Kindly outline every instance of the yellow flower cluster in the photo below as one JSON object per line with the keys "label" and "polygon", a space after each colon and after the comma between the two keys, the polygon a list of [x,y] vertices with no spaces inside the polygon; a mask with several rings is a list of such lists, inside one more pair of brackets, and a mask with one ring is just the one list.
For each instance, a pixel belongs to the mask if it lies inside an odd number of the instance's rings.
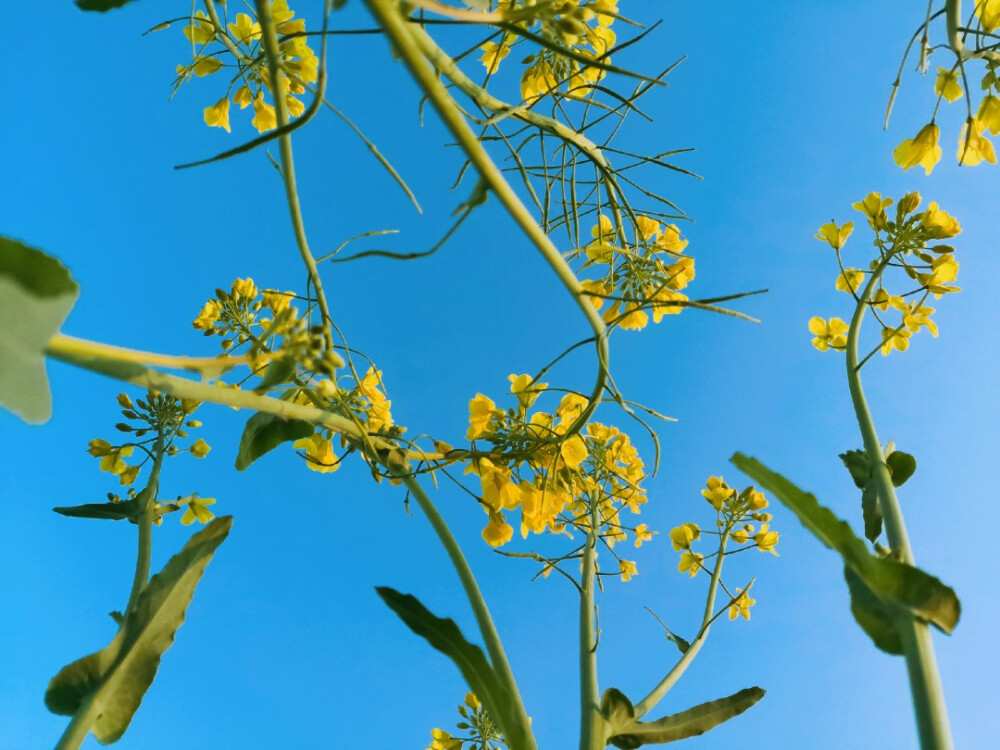
{"label": "yellow flower cluster", "polygon": [[[922,212],[917,211],[922,198],[916,192],[905,195],[899,202],[892,218],[885,212],[894,200],[873,192],[852,206],[862,214],[875,234],[875,245],[879,252],[869,271],[855,268],[845,268],[841,262],[834,288],[847,292],[870,307],[881,324],[881,351],[883,355],[908,349],[911,336],[924,328],[937,337],[938,329],[931,316],[936,310],[925,303],[931,293],[937,298],[960,290],[951,284],[956,280],[959,266],[953,255],[954,249],[948,245],[934,243],[957,236],[962,230],[957,220],[933,202]],[[817,316],[810,319],[808,325],[814,347],[821,351],[846,349],[849,327],[841,318],[825,319]],[[853,229],[853,221],[840,226],[831,221],[819,228],[816,238],[829,244],[836,252],[840,263],[842,249]],[[916,282],[917,286],[899,294],[892,294],[886,286],[889,261],[900,268],[911,283]],[[899,324],[888,324],[882,314],[891,309],[899,314]],[[878,287],[868,290],[865,281],[871,274],[877,274]]]}
{"label": "yellow flower cluster", "polygon": [[[507,411],[498,408],[493,400],[480,393],[469,401],[469,439],[490,442],[492,450],[474,453],[465,471],[479,477],[482,505],[489,519],[482,535],[487,543],[498,547],[512,540],[514,529],[507,520],[507,513],[520,510],[522,538],[531,533],[566,533],[571,526],[587,532],[590,527],[590,503],[596,498],[597,517],[604,540],[611,546],[628,537],[628,528],[622,524],[621,513],[626,508],[634,514],[647,499],[641,483],[645,475],[644,465],[629,437],[616,428],[591,421],[582,435],[568,432],[588,406],[587,398],[572,392],[564,395],[553,413],[528,410],[547,387],[526,375],[510,375],[511,392],[518,400],[518,408]],[[643,524],[633,530],[637,546],[651,538],[653,533]],[[623,579],[636,574],[634,568],[622,567]]]}
{"label": "yellow flower cluster", "polygon": [[462,750],[468,742],[468,748],[494,749],[502,746],[506,747],[500,728],[496,725],[474,693],[467,691],[464,701],[457,709],[462,719],[457,728],[468,733],[467,737],[462,738],[453,736],[448,732],[439,728],[432,729],[431,742],[427,750]]}
{"label": "yellow flower cluster", "polygon": [[[534,0],[499,0],[497,10],[503,14],[508,22],[535,33],[550,45],[525,58],[524,63],[528,65],[521,76],[521,96],[526,103],[533,102],[565,84],[570,97],[588,97],[593,91],[593,86],[606,75],[602,69],[580,62],[580,58],[610,64],[609,53],[617,39],[611,27],[618,11],[616,0],[563,0],[545,4]],[[480,60],[490,74],[496,73],[502,60],[506,58],[518,39],[516,34],[503,32],[499,41],[488,40],[481,47],[482,53]],[[572,58],[559,50],[572,53]]]}
{"label": "yellow flower cluster", "polygon": [[[234,24],[221,19],[221,27],[217,27],[204,12],[199,10],[189,18],[183,32],[191,44],[193,55],[192,63],[177,66],[177,87],[194,76],[205,77],[228,67],[235,70],[226,95],[203,111],[206,125],[223,128],[230,133],[230,104],[236,104],[242,110],[252,105],[255,114],[250,124],[260,132],[265,132],[278,126],[273,104],[266,101],[265,94],[270,94],[273,102],[274,90],[261,46],[261,27],[256,19],[245,13],[238,13]],[[304,19],[295,19],[285,0],[272,0],[271,13],[277,32],[284,40],[279,42],[281,58],[279,62],[288,77],[289,83],[285,100],[289,113],[294,117],[302,114],[305,105],[296,96],[304,93],[307,85],[317,81],[319,60],[307,43]],[[235,60],[228,65],[222,61],[231,54]]]}
{"label": "yellow flower cluster", "polygon": [[647,216],[637,216],[634,245],[626,250],[617,243],[620,235],[609,217],[601,215],[591,231],[592,241],[581,251],[586,258],[584,268],[607,266],[601,279],[582,280],[581,285],[596,310],[601,310],[606,300],[612,302],[601,316],[608,325],[616,325],[626,330],[640,330],[648,324],[649,316],[645,310],[651,310],[654,323],[659,323],[664,315],[679,314],[688,298],[681,292],[695,277],[694,259],[682,254],[688,243],[675,224],[664,224]]}

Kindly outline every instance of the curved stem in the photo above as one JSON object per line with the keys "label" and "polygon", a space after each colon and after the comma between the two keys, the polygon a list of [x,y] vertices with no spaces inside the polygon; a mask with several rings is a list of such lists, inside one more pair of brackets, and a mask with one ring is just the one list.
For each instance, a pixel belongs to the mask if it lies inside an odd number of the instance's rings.
{"label": "curved stem", "polygon": [[125,617],[133,609],[142,590],[148,584],[152,549],[152,524],[154,518],[159,476],[164,455],[163,432],[159,432],[154,449],[154,458],[149,480],[139,496],[141,511],[138,521],[138,547],[136,568],[132,587],[127,605],[124,611]]}
{"label": "curved stem", "polygon": [[455,569],[474,614],[492,664],[515,703],[515,708],[528,744],[511,750],[535,750],[535,744],[525,709],[502,644],[485,601],[466,558],[446,523],[423,488],[411,474],[399,473],[401,479],[427,517]]}
{"label": "curved stem", "polygon": [[596,654],[597,648],[594,625],[595,609],[594,591],[596,572],[596,548],[598,524],[596,495],[590,498],[590,528],[583,551],[579,609],[580,708],[581,712],[580,739],[580,750],[599,750],[607,744],[602,729],[603,722],[600,710]]}
{"label": "curved stem", "polygon": [[[914,559],[898,500],[862,387],[858,359],[858,339],[861,325],[871,295],[893,255],[888,253],[872,273],[860,296],[849,330],[846,352],[847,376],[853,404],[868,459],[871,466],[884,520],[887,538],[893,554],[903,562],[913,565]],[[953,748],[944,696],[928,625],[906,613],[899,616],[895,623],[902,639],[916,717],[921,750],[949,750]]]}

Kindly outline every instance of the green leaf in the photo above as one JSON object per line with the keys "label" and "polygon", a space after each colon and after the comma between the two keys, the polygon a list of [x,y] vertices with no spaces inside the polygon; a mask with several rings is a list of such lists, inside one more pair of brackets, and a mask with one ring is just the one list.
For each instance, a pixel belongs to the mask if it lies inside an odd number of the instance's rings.
{"label": "green leaf", "polygon": [[886,457],[886,463],[889,468],[893,485],[897,487],[901,486],[913,475],[916,470],[916,459],[910,454],[899,451],[894,451]]}
{"label": "green leaf", "polygon": [[50,339],[57,333],[76,300],[80,289],[65,267],[55,258],[10,238],[0,237],[0,403],[30,424],[47,422],[51,415],[51,397],[45,368],[44,351]]}
{"label": "green leaf", "polygon": [[883,516],[875,482],[871,481],[864,489],[862,495],[862,509],[865,528],[865,537],[874,543],[881,536]]}
{"label": "green leaf", "polygon": [[773,472],[755,459],[736,453],[730,460],[736,467],[770,492],[799,518],[800,522],[824,544],[839,553],[845,564],[853,570],[871,591],[885,603],[907,609],[918,619],[933,624],[946,633],[951,633],[960,616],[960,604],[955,591],[933,576],[913,566],[890,559],[877,557],[869,553],[864,541],[857,537],[849,525],[835,516],[830,510],[819,504],[814,496],[802,490],[781,475]]}
{"label": "green leaf", "polygon": [[859,489],[865,488],[872,473],[871,466],[866,454],[863,450],[851,450],[839,455],[839,456],[850,473],[854,482]]}
{"label": "green leaf", "polygon": [[898,610],[894,611],[869,589],[857,574],[850,567],[844,566],[844,576],[849,588],[852,614],[859,625],[879,649],[893,655],[903,655],[904,651],[900,635],[894,623],[894,615],[898,615]]}
{"label": "green leaf", "polygon": [[429,611],[413,596],[400,593],[388,587],[376,587],[376,591],[383,600],[413,632],[427,640],[430,645],[450,658],[459,669],[464,679],[502,729],[509,745],[512,750],[527,746],[531,733],[529,728],[523,725],[514,709],[514,700],[480,648],[468,642],[454,620],[439,618]]}
{"label": "green leaf", "polygon": [[295,372],[296,363],[293,357],[283,357],[274,360],[269,363],[265,370],[260,383],[255,388],[256,391],[265,391],[289,381]]}
{"label": "green leaf", "polygon": [[300,420],[286,419],[269,413],[256,413],[248,420],[242,434],[235,466],[237,470],[242,471],[249,467],[253,462],[282,443],[307,437],[313,434],[315,428],[311,423]]}
{"label": "green leaf", "polygon": [[75,0],[76,4],[81,10],[90,11],[96,11],[103,12],[124,6],[133,0]]}
{"label": "green leaf", "polygon": [[141,508],[136,499],[119,502],[95,503],[64,507],[54,507],[54,511],[64,516],[108,520],[134,520],[141,514]]}
{"label": "green leaf", "polygon": [[602,711],[609,726],[609,736],[608,743],[623,750],[634,750],[646,744],[663,744],[700,735],[746,711],[755,704],[766,694],[760,687],[753,687],[724,698],[699,705],[680,713],[651,722],[635,721],[631,703],[621,692],[613,689],[606,692],[602,701]]}
{"label": "green leaf", "polygon": [[199,581],[215,551],[228,535],[232,524],[232,516],[216,518],[201,531],[191,537],[185,545],[143,589],[133,608],[126,613],[124,623],[108,647],[74,662],[61,670],[50,682],[45,695],[45,704],[54,713],[70,715],[94,705],[99,707],[89,729],[102,744],[114,743],[123,735],[154,678],[162,656],[171,647]]}

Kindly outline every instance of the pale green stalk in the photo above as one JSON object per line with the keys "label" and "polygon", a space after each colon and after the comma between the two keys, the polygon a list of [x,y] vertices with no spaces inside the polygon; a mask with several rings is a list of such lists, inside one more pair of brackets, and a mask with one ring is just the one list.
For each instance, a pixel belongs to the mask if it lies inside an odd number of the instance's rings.
{"label": "pale green stalk", "polygon": [[[888,264],[894,255],[890,253],[875,268],[861,293],[849,330],[846,352],[847,373],[851,396],[867,456],[872,469],[883,516],[887,538],[893,554],[903,562],[913,565],[914,559],[894,486],[861,384],[858,360],[858,338],[862,321],[871,296]],[[902,640],[916,717],[921,750],[949,750],[953,747],[944,696],[928,624],[916,620],[909,612],[896,617],[896,626]]]}
{"label": "pale green stalk", "polygon": [[714,612],[717,590],[723,566],[725,552],[731,527],[727,526],[721,537],[718,556],[711,577],[702,623],[697,635],[675,665],[652,691],[634,706],[635,718],[639,719],[654,708],[680,678],[697,655],[708,636],[711,624],[715,618]]}
{"label": "pale green stalk", "polygon": [[[1000,51],[986,49],[973,51],[965,47],[961,28],[962,22],[962,9],[961,0],[946,0],[945,5],[948,46],[958,57],[960,61],[971,59],[986,59],[994,61],[1000,61]],[[985,2],[985,0],[976,0],[977,4]]]}
{"label": "pale green stalk", "polygon": [[580,750],[601,750],[606,744],[603,729],[603,720],[600,710],[597,671],[597,645],[594,626],[595,610],[596,545],[599,520],[597,506],[598,498],[593,495],[590,499],[590,527],[583,551],[579,611],[579,646],[581,723],[580,728]]}

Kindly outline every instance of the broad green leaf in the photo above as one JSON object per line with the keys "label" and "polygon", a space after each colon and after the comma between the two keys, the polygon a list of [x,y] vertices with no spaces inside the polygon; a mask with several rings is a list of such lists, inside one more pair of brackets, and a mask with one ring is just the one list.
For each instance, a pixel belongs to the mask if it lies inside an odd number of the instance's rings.
{"label": "broad green leaf", "polygon": [[108,520],[133,520],[141,514],[141,507],[136,499],[126,501],[118,502],[94,503],[63,507],[54,507],[54,511],[64,516]]}
{"label": "broad green leaf", "polygon": [[96,11],[103,12],[124,6],[133,0],[75,0],[76,4],[81,10],[90,11]]}
{"label": "broad green leaf", "polygon": [[10,238],[0,237],[0,403],[30,424],[46,422],[51,417],[51,397],[45,368],[44,351],[50,339],[57,333],[76,300],[80,289],[65,267],[55,258]]}
{"label": "broad green leaf", "polygon": [[313,434],[315,427],[311,424],[301,420],[287,419],[271,414],[261,412],[253,415],[246,423],[241,439],[235,466],[237,470],[242,471],[249,467],[253,462],[282,443],[307,437]]}
{"label": "broad green leaf", "polygon": [[216,518],[201,531],[191,537],[185,545],[143,589],[134,606],[125,616],[124,623],[108,647],[68,665],[50,681],[45,697],[46,706],[55,713],[73,715],[82,707],[97,706],[90,730],[103,745],[115,742],[123,735],[154,678],[162,656],[171,646],[202,575],[217,548],[226,539],[232,524],[232,516]]}
{"label": "broad green leaf", "polygon": [[296,363],[293,357],[283,357],[271,361],[267,366],[265,370],[260,383],[256,386],[255,390],[260,391],[266,391],[291,379],[295,371]]}
{"label": "broad green leaf", "polygon": [[863,489],[862,496],[862,509],[865,528],[865,537],[874,543],[881,535],[883,516],[876,486],[873,480]]}
{"label": "broad green leaf", "polygon": [[864,450],[851,450],[839,455],[839,456],[850,473],[855,484],[860,490],[865,488],[871,475],[871,465]]}
{"label": "broad green leaf", "polygon": [[450,658],[459,669],[464,679],[502,729],[510,747],[514,750],[528,745],[527,739],[531,736],[530,729],[522,724],[514,710],[515,702],[481,649],[467,641],[454,620],[439,618],[429,611],[413,596],[400,593],[388,587],[376,587],[377,593],[414,633],[426,639],[430,645]]}
{"label": "broad green leaf", "polygon": [[[619,691],[607,691],[602,702],[602,710],[609,725],[610,733],[608,743],[623,750],[633,750],[647,744],[663,744],[700,735],[744,712],[755,704],[766,694],[760,687],[753,687],[724,698],[699,705],[680,713],[651,722],[635,721],[631,704]],[[605,712],[606,706],[612,712]]]}
{"label": "broad green leaf", "polygon": [[886,463],[890,471],[893,485],[900,488],[914,473],[916,469],[916,459],[910,454],[899,451],[894,451],[886,457]]}
{"label": "broad green leaf", "polygon": [[879,558],[869,553],[866,544],[855,535],[851,527],[818,502],[814,496],[805,492],[781,475],[773,472],[755,459],[736,453],[730,460],[736,467],[772,493],[775,497],[796,514],[802,524],[827,546],[839,553],[844,563],[852,569],[872,592],[888,604],[908,609],[918,619],[933,624],[946,633],[952,632],[960,616],[960,603],[954,591],[932,575],[912,566],[886,558]]}
{"label": "broad green leaf", "polygon": [[852,614],[859,625],[879,649],[893,655],[903,655],[904,651],[900,635],[894,623],[893,610],[888,606],[866,586],[859,576],[850,567],[844,566],[844,576],[849,588]]}

